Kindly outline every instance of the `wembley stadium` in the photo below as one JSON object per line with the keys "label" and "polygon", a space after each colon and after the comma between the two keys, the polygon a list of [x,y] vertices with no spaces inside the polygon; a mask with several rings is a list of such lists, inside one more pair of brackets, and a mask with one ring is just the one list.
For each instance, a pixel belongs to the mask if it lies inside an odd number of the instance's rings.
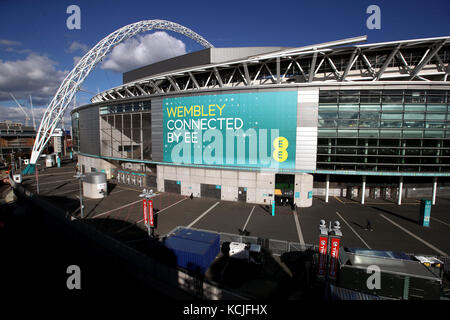
{"label": "wembley stadium", "polygon": [[73,146],[78,155],[78,163],[84,172],[102,171],[118,182],[196,197],[210,197],[224,200],[266,204],[283,200],[301,207],[311,206],[313,196],[329,197],[334,195],[352,197],[364,203],[366,198],[389,198],[400,203],[404,197],[432,197],[434,203],[439,194],[450,194],[450,84],[448,80],[450,56],[450,37],[442,37],[364,44],[366,36],[295,48],[273,47],[207,48],[136,69],[123,74],[123,84],[92,96],[90,103],[71,111]]}

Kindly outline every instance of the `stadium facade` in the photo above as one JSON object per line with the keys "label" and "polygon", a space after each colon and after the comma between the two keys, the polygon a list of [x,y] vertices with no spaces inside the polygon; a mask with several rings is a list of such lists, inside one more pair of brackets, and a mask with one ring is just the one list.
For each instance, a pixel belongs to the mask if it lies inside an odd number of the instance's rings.
{"label": "stadium facade", "polygon": [[72,111],[73,146],[84,171],[102,171],[119,182],[149,187],[162,191],[227,200],[266,204],[283,199],[302,207],[311,206],[313,195],[356,197],[360,199],[386,197],[401,202],[402,197],[433,197],[450,192],[447,186],[450,174],[450,84],[448,80],[450,56],[450,37],[431,38],[360,45],[345,45],[338,41],[297,48],[267,47],[233,48],[209,48],[149,65],[123,74],[123,84],[95,95],[89,104]]}

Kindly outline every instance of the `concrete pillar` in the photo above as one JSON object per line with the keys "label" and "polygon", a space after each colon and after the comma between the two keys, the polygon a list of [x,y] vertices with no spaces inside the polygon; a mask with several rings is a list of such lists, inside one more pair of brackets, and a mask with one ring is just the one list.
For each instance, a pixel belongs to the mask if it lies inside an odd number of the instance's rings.
{"label": "concrete pillar", "polygon": [[433,181],[433,185],[432,200],[432,205],[435,205],[436,200],[437,184],[437,177],[434,177]]}
{"label": "concrete pillar", "polygon": [[328,173],[326,176],[326,183],[325,198],[325,202],[328,203],[329,193],[329,179],[330,177]]}
{"label": "concrete pillar", "polygon": [[399,184],[399,188],[398,201],[398,205],[401,205],[402,196],[403,182],[403,177],[400,177]]}
{"label": "concrete pillar", "polygon": [[365,196],[366,180],[366,176],[363,176],[362,179],[362,189],[361,200],[361,204],[365,205],[364,204],[365,200]]}

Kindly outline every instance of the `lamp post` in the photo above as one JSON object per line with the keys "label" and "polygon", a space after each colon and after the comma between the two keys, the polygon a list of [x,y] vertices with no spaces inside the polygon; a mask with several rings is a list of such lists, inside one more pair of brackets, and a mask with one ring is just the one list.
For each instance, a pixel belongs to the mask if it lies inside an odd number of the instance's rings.
{"label": "lamp post", "polygon": [[85,177],[85,175],[80,172],[76,172],[78,173],[73,177],[76,178],[79,180],[80,198],[79,196],[80,202],[80,207],[81,217],[83,220],[84,216],[84,208],[82,196],[82,181]]}
{"label": "lamp post", "polygon": [[[154,194],[152,189],[148,190],[144,188],[142,193],[138,196],[144,198],[143,205],[144,222],[148,230],[149,236],[149,237],[153,238],[154,236],[154,223],[153,208],[153,204],[151,200],[150,201],[151,198],[156,196],[156,194]],[[149,218],[150,215],[150,219],[147,218]],[[149,216],[148,215],[149,212]]]}

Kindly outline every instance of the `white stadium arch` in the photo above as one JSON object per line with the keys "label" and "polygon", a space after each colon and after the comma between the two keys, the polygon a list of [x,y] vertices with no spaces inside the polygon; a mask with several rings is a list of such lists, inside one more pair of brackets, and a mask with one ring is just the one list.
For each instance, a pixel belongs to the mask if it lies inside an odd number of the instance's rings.
{"label": "white stadium arch", "polygon": [[176,23],[164,20],[147,20],[127,25],[113,32],[99,42],[88,52],[83,57],[65,78],[54,96],[45,112],[38,129],[30,161],[33,168],[44,148],[50,139],[53,132],[63,117],[65,112],[76,93],[80,88],[85,79],[100,61],[111,51],[114,46],[127,39],[140,33],[152,30],[167,30],[179,33],[190,38],[206,48],[211,48],[213,45],[196,33],[188,28]]}

